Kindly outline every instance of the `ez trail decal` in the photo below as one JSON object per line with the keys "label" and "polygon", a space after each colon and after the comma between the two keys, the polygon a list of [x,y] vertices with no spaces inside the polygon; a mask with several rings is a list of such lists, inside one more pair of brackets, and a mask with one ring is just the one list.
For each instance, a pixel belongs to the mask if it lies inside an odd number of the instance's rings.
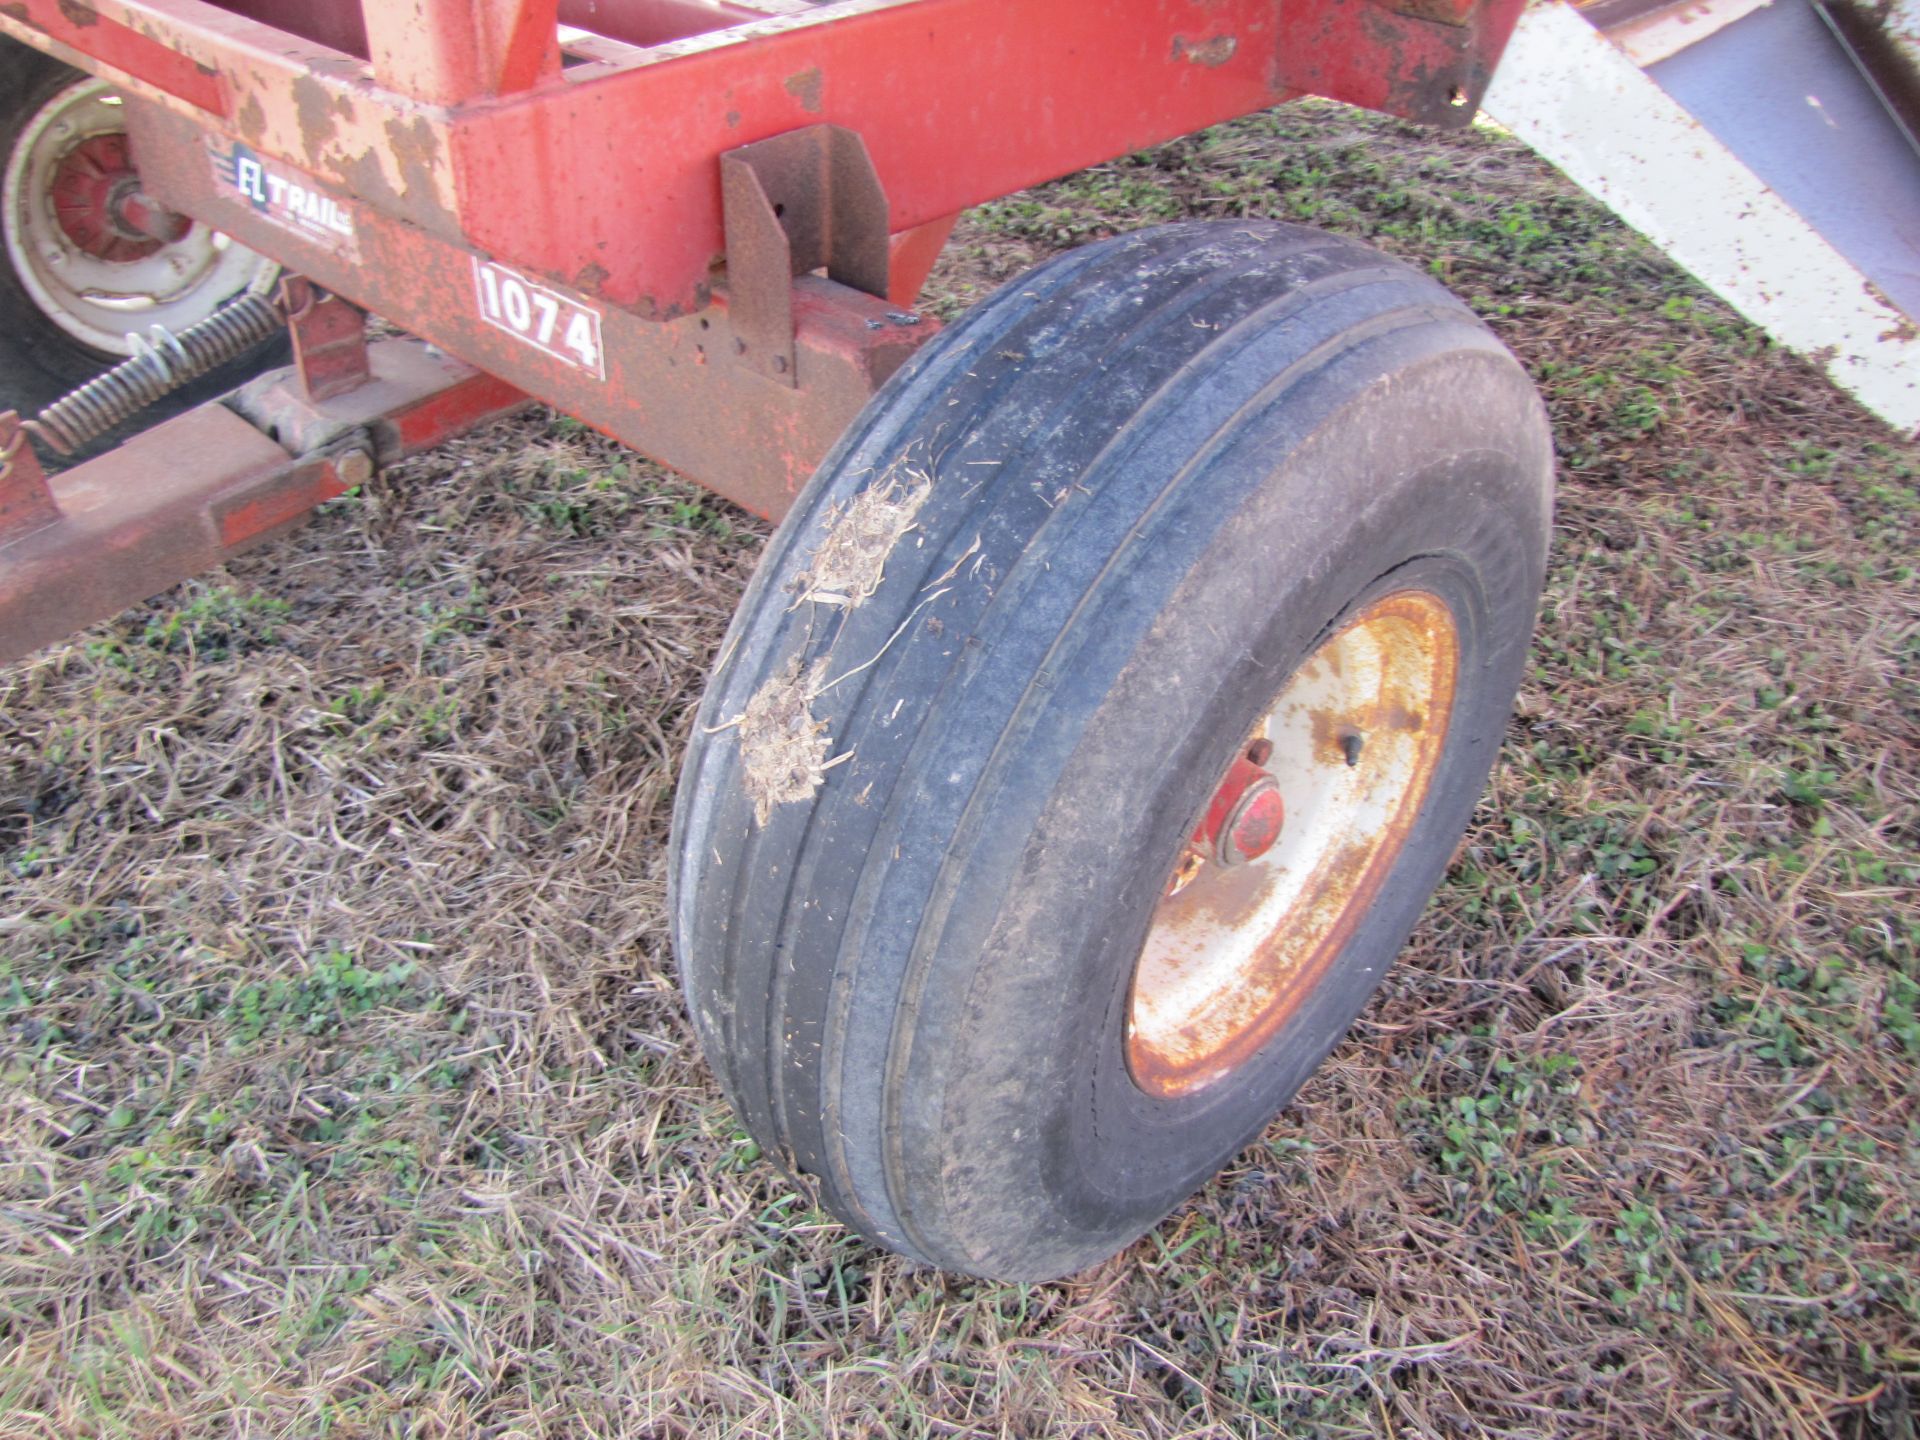
{"label": "ez trail decal", "polygon": [[354,219],[350,207],[319,189],[309,178],[267,159],[240,142],[208,142],[215,182],[237,195],[266,220],[353,262],[359,259]]}

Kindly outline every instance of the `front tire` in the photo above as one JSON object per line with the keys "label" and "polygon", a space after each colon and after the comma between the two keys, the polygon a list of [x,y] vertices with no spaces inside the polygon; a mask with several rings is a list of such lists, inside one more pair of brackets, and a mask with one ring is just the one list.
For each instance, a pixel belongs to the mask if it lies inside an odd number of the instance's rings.
{"label": "front tire", "polygon": [[[1542,406],[1519,367],[1468,311],[1431,280],[1354,242],[1287,225],[1235,223],[1170,225],[1060,256],[1000,292],[929,346],[879,397],[817,475],[773,541],[726,640],[681,777],[671,881],[675,943],[700,1040],[751,1133],[838,1216],[881,1244],[936,1266],[1033,1281],[1081,1270],[1139,1237],[1261,1130],[1346,1030],[1417,919],[1483,787],[1524,663],[1544,568],[1552,454]],[[1266,753],[1297,844],[1250,868],[1192,854],[1237,759]],[[1179,905],[1225,918],[1197,982],[1163,953]],[[1333,666],[1385,677],[1343,688],[1300,678]],[[1292,900],[1234,908],[1247,889],[1285,885]],[[1396,670],[1386,658],[1405,635],[1422,657]],[[1344,730],[1376,727],[1357,752]]]}

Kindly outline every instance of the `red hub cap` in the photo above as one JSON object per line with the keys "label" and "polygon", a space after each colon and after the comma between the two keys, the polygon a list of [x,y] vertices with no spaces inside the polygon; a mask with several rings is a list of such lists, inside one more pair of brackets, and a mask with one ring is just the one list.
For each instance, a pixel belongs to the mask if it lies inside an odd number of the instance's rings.
{"label": "red hub cap", "polygon": [[[104,261],[124,263],[146,258],[179,234],[159,235],[144,233],[137,220],[153,224],[154,213],[140,192],[139,178],[130,161],[126,135],[117,133],[93,135],[69,150],[60,160],[48,191],[61,230],[77,249]],[[185,217],[173,217],[176,226],[184,233]]]}
{"label": "red hub cap", "polygon": [[1209,853],[1209,857],[1225,867],[1243,863],[1263,856],[1279,838],[1284,822],[1284,806],[1276,781],[1251,756],[1242,756],[1233,763],[1191,839]]}

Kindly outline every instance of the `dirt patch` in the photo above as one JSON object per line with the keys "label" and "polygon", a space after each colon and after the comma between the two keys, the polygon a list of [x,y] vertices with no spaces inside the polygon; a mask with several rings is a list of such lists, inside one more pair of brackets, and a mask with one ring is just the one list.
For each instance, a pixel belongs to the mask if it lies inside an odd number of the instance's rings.
{"label": "dirt patch", "polygon": [[809,708],[824,686],[827,659],[816,660],[804,675],[797,659],[757,690],[735,723],[746,787],[754,801],[756,822],[764,827],[776,805],[808,799],[821,786],[829,769],[851,757],[851,752],[828,761],[832,742],[825,722],[816,719]]}

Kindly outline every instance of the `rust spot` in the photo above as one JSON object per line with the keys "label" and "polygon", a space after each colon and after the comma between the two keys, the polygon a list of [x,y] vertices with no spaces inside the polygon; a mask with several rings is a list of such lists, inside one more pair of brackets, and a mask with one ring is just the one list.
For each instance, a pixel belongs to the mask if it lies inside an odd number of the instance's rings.
{"label": "rust spot", "polygon": [[386,127],[391,152],[399,168],[403,198],[411,204],[444,211],[438,179],[442,167],[439,137],[432,121],[425,116],[418,116],[410,124],[398,119],[388,120]]}
{"label": "rust spot", "polygon": [[587,294],[598,295],[610,272],[597,262],[590,262],[577,272],[572,281],[573,288]]}
{"label": "rust spot", "polygon": [[1862,286],[1870,301],[1892,312],[1899,317],[1890,328],[1875,337],[1882,342],[1909,342],[1920,337],[1920,331],[1911,319],[1905,316],[1889,296],[1873,281],[1867,279]]}
{"label": "rust spot", "polygon": [[[22,24],[31,26],[32,22],[27,7],[24,3],[7,3],[0,5],[0,13]],[[38,29],[40,27],[34,26],[32,28]]]}
{"label": "rust spot", "polygon": [[1472,19],[1475,9],[1474,0],[1397,0],[1391,7],[1395,12],[1419,19],[1456,27],[1464,26]]}
{"label": "rust spot", "polygon": [[789,76],[784,85],[785,90],[797,99],[805,111],[816,114],[821,111],[823,104],[824,77],[821,70],[816,66]]}
{"label": "rust spot", "polygon": [[86,28],[97,24],[99,20],[98,14],[91,5],[86,4],[79,0],[58,0],[58,8],[62,16],[71,24],[80,28]]}
{"label": "rust spot", "polygon": [[310,165],[318,165],[325,145],[335,137],[336,129],[332,98],[324,85],[308,74],[294,79],[291,87],[305,154]]}
{"label": "rust spot", "polygon": [[380,164],[377,153],[370,151],[353,160],[340,162],[338,166],[340,175],[353,194],[371,204],[377,209],[390,210],[398,208],[399,199]]}
{"label": "rust spot", "polygon": [[259,145],[266,129],[267,120],[265,112],[258,95],[250,92],[235,114],[235,122],[242,138],[255,145]]}
{"label": "rust spot", "polygon": [[1324,763],[1331,763],[1344,757],[1344,739],[1350,728],[1348,718],[1343,714],[1317,709],[1310,717],[1313,757]]}
{"label": "rust spot", "polygon": [[725,123],[730,128],[738,128],[743,118],[741,112],[730,108],[725,115]]}
{"label": "rust spot", "polygon": [[1238,42],[1235,36],[1219,35],[1195,42],[1176,35],[1172,47],[1172,58],[1211,68],[1222,66],[1236,54]]}

